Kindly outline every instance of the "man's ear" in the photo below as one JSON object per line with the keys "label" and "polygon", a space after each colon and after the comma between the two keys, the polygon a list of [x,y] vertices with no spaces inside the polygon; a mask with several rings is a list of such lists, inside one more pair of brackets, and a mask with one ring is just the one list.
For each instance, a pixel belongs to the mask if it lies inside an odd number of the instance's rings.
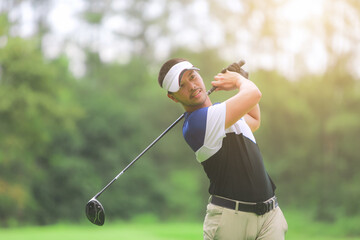
{"label": "man's ear", "polygon": [[167,96],[172,100],[177,103],[179,101],[170,93],[168,93]]}

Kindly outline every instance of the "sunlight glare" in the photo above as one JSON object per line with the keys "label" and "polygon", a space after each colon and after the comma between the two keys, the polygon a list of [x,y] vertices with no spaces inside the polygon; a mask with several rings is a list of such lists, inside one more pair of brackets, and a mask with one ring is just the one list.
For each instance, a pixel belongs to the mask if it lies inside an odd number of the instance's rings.
{"label": "sunlight glare", "polygon": [[285,20],[290,21],[297,24],[305,21],[313,17],[318,17],[322,15],[323,14],[324,6],[324,0],[292,0],[290,1],[289,1],[280,8],[279,11],[280,16]]}

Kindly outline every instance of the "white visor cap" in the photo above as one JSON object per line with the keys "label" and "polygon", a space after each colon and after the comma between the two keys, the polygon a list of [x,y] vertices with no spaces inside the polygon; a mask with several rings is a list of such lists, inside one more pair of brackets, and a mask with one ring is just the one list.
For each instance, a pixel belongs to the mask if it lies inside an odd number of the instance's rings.
{"label": "white visor cap", "polygon": [[176,64],[172,67],[171,68],[165,76],[162,85],[162,87],[166,90],[170,92],[175,92],[179,91],[180,87],[180,78],[185,71],[190,70],[195,70],[199,71],[200,69],[193,66],[190,62],[186,61],[183,61]]}

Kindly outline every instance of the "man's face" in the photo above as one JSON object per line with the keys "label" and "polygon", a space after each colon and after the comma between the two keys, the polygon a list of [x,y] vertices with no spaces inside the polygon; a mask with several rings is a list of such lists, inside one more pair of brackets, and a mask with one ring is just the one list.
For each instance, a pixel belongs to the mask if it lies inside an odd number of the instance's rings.
{"label": "man's face", "polygon": [[193,70],[187,70],[183,75],[180,82],[180,88],[178,92],[168,94],[169,97],[176,102],[180,102],[184,106],[185,110],[190,112],[202,107],[206,101],[207,98],[206,89],[202,79],[200,75],[197,71]]}

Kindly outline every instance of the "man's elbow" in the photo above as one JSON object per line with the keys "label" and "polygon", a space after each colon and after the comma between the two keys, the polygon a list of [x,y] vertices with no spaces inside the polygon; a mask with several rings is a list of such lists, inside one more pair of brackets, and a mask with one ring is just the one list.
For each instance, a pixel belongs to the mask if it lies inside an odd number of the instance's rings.
{"label": "man's elbow", "polygon": [[255,122],[255,123],[251,128],[252,132],[253,132],[257,131],[260,127],[261,120],[259,119],[258,118]]}
{"label": "man's elbow", "polygon": [[262,95],[261,91],[257,88],[256,89],[254,92],[254,94],[257,100],[257,104],[259,102],[262,96]]}
{"label": "man's elbow", "polygon": [[251,101],[254,106],[259,103],[262,96],[262,94],[258,88],[253,88],[255,89],[252,89],[251,93],[250,97],[251,96],[249,100],[251,99]]}

